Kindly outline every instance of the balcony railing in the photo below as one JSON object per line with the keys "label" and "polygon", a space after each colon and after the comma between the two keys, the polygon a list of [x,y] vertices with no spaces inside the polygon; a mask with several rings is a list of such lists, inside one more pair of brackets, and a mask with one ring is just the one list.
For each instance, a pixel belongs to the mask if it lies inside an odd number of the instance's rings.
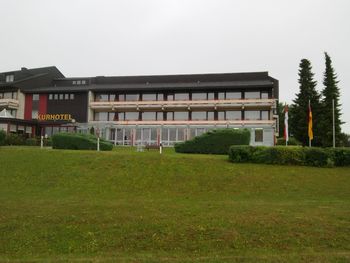
{"label": "balcony railing", "polygon": [[100,124],[104,124],[127,125],[170,125],[168,126],[175,125],[209,125],[213,126],[218,125],[240,125],[244,126],[247,125],[272,125],[276,124],[274,120],[209,120],[190,120],[192,121],[186,120],[176,120],[172,121],[92,121],[92,123]]}
{"label": "balcony railing", "polygon": [[112,110],[143,109],[163,109],[161,110],[179,108],[177,109],[202,108],[230,108],[246,106],[251,107],[262,107],[260,106],[270,107],[274,105],[276,100],[274,99],[228,99],[226,100],[185,100],[163,101],[105,101],[107,102],[96,101],[90,102],[90,108],[98,110]]}
{"label": "balcony railing", "polygon": [[13,109],[18,109],[19,105],[19,101],[15,99],[0,99],[0,107],[12,108]]}

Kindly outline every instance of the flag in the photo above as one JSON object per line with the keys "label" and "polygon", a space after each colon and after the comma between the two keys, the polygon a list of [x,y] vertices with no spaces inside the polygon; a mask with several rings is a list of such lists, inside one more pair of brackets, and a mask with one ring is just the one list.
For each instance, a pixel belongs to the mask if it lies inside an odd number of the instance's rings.
{"label": "flag", "polygon": [[312,117],[312,112],[310,103],[309,101],[308,118],[308,136],[310,141],[313,140],[313,132]]}
{"label": "flag", "polygon": [[287,143],[289,139],[288,124],[288,107],[289,106],[285,105],[284,112],[285,116],[284,121],[284,138]]}

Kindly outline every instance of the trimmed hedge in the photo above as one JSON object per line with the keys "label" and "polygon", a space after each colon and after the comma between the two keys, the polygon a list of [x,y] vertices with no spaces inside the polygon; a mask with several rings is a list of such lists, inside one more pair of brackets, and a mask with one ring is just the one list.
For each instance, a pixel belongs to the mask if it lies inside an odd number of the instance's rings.
{"label": "trimmed hedge", "polygon": [[6,135],[5,142],[6,145],[25,145],[25,140],[26,140],[24,136],[20,134],[10,133]]}
{"label": "trimmed hedge", "polygon": [[[300,146],[302,145],[301,142],[300,142],[296,139],[292,137],[290,137],[288,141],[288,145],[286,146]],[[277,141],[277,145],[285,146],[285,142],[286,143],[284,138],[279,138]]]}
{"label": "trimmed hedge", "polygon": [[269,147],[260,146],[256,147],[250,146],[231,146],[229,152],[229,159],[231,162],[242,163],[250,162],[255,163],[275,164],[284,165],[301,165],[322,167],[345,166],[350,166],[350,149],[342,148],[338,148],[334,149],[330,148],[306,147],[285,147],[281,146]]}
{"label": "trimmed hedge", "polygon": [[[53,149],[62,149],[85,150],[96,150],[97,148],[97,139],[94,135],[86,134],[64,133],[59,133],[52,136],[52,145]],[[109,142],[102,139],[100,139],[100,150],[103,151],[109,151],[113,149],[113,144],[109,143]]]}
{"label": "trimmed hedge", "polygon": [[232,129],[216,129],[218,130],[213,130],[196,137],[191,140],[175,144],[175,151],[182,153],[191,153],[214,154],[227,154],[230,146],[233,145],[249,145],[250,139],[250,131],[247,129],[242,129],[238,130]]}
{"label": "trimmed hedge", "polygon": [[0,131],[0,146],[3,145],[5,145],[6,134],[5,131],[1,130]]}

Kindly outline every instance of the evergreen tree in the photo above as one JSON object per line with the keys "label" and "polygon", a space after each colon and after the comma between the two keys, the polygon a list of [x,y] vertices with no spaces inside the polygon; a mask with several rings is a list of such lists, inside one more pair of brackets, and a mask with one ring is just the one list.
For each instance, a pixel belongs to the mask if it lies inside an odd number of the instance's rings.
{"label": "evergreen tree", "polygon": [[312,146],[320,146],[320,138],[319,123],[321,110],[320,95],[315,88],[316,86],[316,81],[314,81],[313,76],[311,64],[307,59],[302,59],[299,66],[299,79],[298,81],[300,86],[298,95],[296,93],[296,98],[293,102],[291,109],[289,110],[290,114],[289,118],[290,118],[289,126],[290,134],[304,145],[308,145],[309,140],[308,133],[308,111],[309,99],[311,104],[313,119],[313,135]]}
{"label": "evergreen tree", "polygon": [[332,62],[330,57],[325,51],[325,67],[324,78],[323,82],[324,88],[322,91],[323,98],[322,103],[322,117],[321,126],[322,142],[322,146],[329,147],[333,145],[333,116],[332,101],[334,98],[335,118],[335,134],[336,144],[338,147],[342,136],[341,133],[341,127],[340,127],[342,123],[340,119],[341,114],[339,100],[340,94],[338,86],[337,75],[336,75],[332,66]]}

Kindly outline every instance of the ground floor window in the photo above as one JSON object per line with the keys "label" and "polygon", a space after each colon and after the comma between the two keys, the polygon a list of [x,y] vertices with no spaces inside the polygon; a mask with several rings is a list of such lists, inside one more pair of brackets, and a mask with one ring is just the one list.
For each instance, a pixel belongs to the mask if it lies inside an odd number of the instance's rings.
{"label": "ground floor window", "polygon": [[263,129],[255,129],[255,142],[263,142]]}

